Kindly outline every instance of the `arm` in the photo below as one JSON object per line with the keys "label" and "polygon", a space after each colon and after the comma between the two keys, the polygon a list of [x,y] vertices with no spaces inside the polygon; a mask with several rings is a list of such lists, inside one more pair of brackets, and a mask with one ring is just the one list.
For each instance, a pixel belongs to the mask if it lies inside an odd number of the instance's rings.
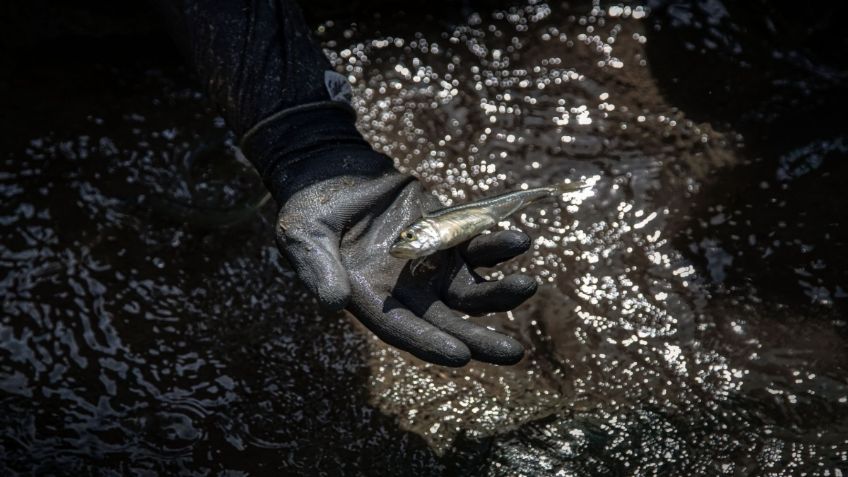
{"label": "arm", "polygon": [[179,44],[185,51],[214,102],[222,109],[230,126],[241,138],[242,151],[257,169],[280,207],[277,228],[278,245],[306,286],[329,309],[347,309],[383,340],[433,363],[460,366],[472,358],[505,365],[519,361],[524,352],[519,342],[458,317],[453,310],[479,314],[512,309],[535,292],[535,279],[515,274],[497,282],[485,282],[472,268],[504,261],[528,249],[530,240],[523,233],[508,231],[478,237],[463,246],[435,254],[413,275],[406,261],[389,256],[388,247],[401,230],[424,212],[439,206],[413,177],[399,173],[387,157],[374,151],[355,128],[355,114],[343,97],[350,88],[345,79],[330,69],[327,59],[313,41],[296,6],[289,0],[158,0]]}

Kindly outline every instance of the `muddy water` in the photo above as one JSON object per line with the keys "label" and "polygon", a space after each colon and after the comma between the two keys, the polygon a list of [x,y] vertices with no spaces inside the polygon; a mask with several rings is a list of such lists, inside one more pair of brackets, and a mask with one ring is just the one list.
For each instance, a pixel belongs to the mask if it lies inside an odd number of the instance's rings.
{"label": "muddy water", "polygon": [[591,196],[533,207],[499,226],[526,230],[534,239],[532,251],[505,267],[534,274],[542,285],[537,296],[513,312],[479,319],[518,338],[528,347],[527,358],[514,368],[475,364],[456,370],[427,365],[379,342],[348,316],[321,313],[280,260],[271,235],[273,204],[227,228],[202,218],[254,204],[260,186],[249,168],[240,161],[225,126],[172,57],[150,53],[116,63],[99,58],[61,63],[64,73],[97,87],[67,86],[58,91],[44,78],[51,66],[33,65],[16,80],[35,92],[12,103],[31,106],[28,120],[9,125],[0,178],[0,254],[3,313],[0,323],[1,469],[44,473],[260,475],[283,471],[300,474],[391,474],[572,475],[576,474],[839,475],[848,469],[848,394],[846,240],[840,179],[848,142],[834,120],[845,105],[843,60],[828,53],[830,25],[825,18],[800,33],[792,16],[810,12],[777,9],[735,10],[711,1],[685,7],[661,4],[624,7],[530,3],[507,9],[464,10],[457,21],[387,11],[322,22],[316,28],[331,60],[353,83],[360,127],[374,146],[395,158],[399,167],[418,176],[446,204],[582,176],[596,181]]}

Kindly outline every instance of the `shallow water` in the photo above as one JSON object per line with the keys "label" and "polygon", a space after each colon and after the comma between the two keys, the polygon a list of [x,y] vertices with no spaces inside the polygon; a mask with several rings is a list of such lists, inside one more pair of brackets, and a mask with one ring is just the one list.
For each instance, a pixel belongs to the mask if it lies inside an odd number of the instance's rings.
{"label": "shallow water", "polygon": [[225,127],[174,58],[153,51],[119,63],[95,55],[60,64],[77,83],[57,92],[43,76],[57,70],[42,64],[24,69],[11,86],[26,84],[30,93],[11,102],[32,107],[28,120],[9,125],[0,177],[0,254],[3,313],[0,329],[0,393],[3,471],[51,473],[244,475],[284,470],[300,474],[392,474],[535,475],[632,474],[843,475],[848,469],[848,360],[845,200],[839,183],[848,142],[835,119],[846,109],[844,59],[826,53],[836,44],[828,18],[806,23],[809,11],[759,5],[734,9],[714,0],[683,7],[661,3],[636,6],[531,3],[499,10],[464,10],[458,20],[384,10],[320,22],[317,29],[331,59],[353,83],[361,128],[373,145],[396,159],[399,167],[416,175],[447,204],[580,176],[595,178],[594,195],[567,203],[539,205],[500,225],[525,230],[534,238],[533,250],[505,267],[534,274],[542,284],[536,297],[512,312],[479,319],[518,338],[528,347],[527,358],[514,368],[474,364],[457,370],[427,365],[379,342],[347,315],[322,313],[280,261],[271,230],[273,205],[231,227],[182,220],[167,203],[189,204],[201,211],[238,208],[256,199],[257,179],[238,160]]}

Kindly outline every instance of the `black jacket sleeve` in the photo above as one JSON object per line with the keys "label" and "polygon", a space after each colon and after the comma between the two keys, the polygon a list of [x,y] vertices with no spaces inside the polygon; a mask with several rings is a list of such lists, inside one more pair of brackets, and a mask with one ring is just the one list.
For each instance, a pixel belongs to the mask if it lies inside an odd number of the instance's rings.
{"label": "black jacket sleeve", "polygon": [[279,202],[283,196],[291,172],[305,167],[297,162],[326,160],[328,149],[359,150],[357,156],[381,163],[377,167],[386,168],[385,158],[370,152],[370,147],[355,128],[355,114],[349,104],[350,87],[345,78],[333,70],[318,44],[314,41],[297,5],[292,0],[156,0],[168,23],[179,46],[190,61],[210,97],[222,111],[229,125],[241,139],[242,151],[260,173]]}

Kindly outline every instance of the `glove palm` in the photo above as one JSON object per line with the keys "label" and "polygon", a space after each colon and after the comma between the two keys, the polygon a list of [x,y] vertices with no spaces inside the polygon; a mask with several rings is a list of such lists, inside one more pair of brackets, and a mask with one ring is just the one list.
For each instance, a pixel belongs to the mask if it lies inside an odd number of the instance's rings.
{"label": "glove palm", "polygon": [[524,275],[511,275],[500,281],[488,283],[473,271],[474,266],[489,266],[525,251],[529,245],[529,238],[521,232],[508,231],[479,236],[460,247],[439,252],[428,257],[412,272],[408,261],[391,256],[388,252],[390,245],[403,229],[424,213],[439,206],[433,195],[422,192],[420,184],[409,176],[391,170],[376,177],[340,176],[316,182],[294,193],[280,209],[278,224],[278,244],[303,281],[324,306],[334,309],[346,308],[380,338],[427,361],[450,366],[462,366],[472,358],[499,364],[513,364],[522,358],[523,348],[516,340],[461,318],[453,310],[474,314],[509,310],[535,293],[536,281]]}

